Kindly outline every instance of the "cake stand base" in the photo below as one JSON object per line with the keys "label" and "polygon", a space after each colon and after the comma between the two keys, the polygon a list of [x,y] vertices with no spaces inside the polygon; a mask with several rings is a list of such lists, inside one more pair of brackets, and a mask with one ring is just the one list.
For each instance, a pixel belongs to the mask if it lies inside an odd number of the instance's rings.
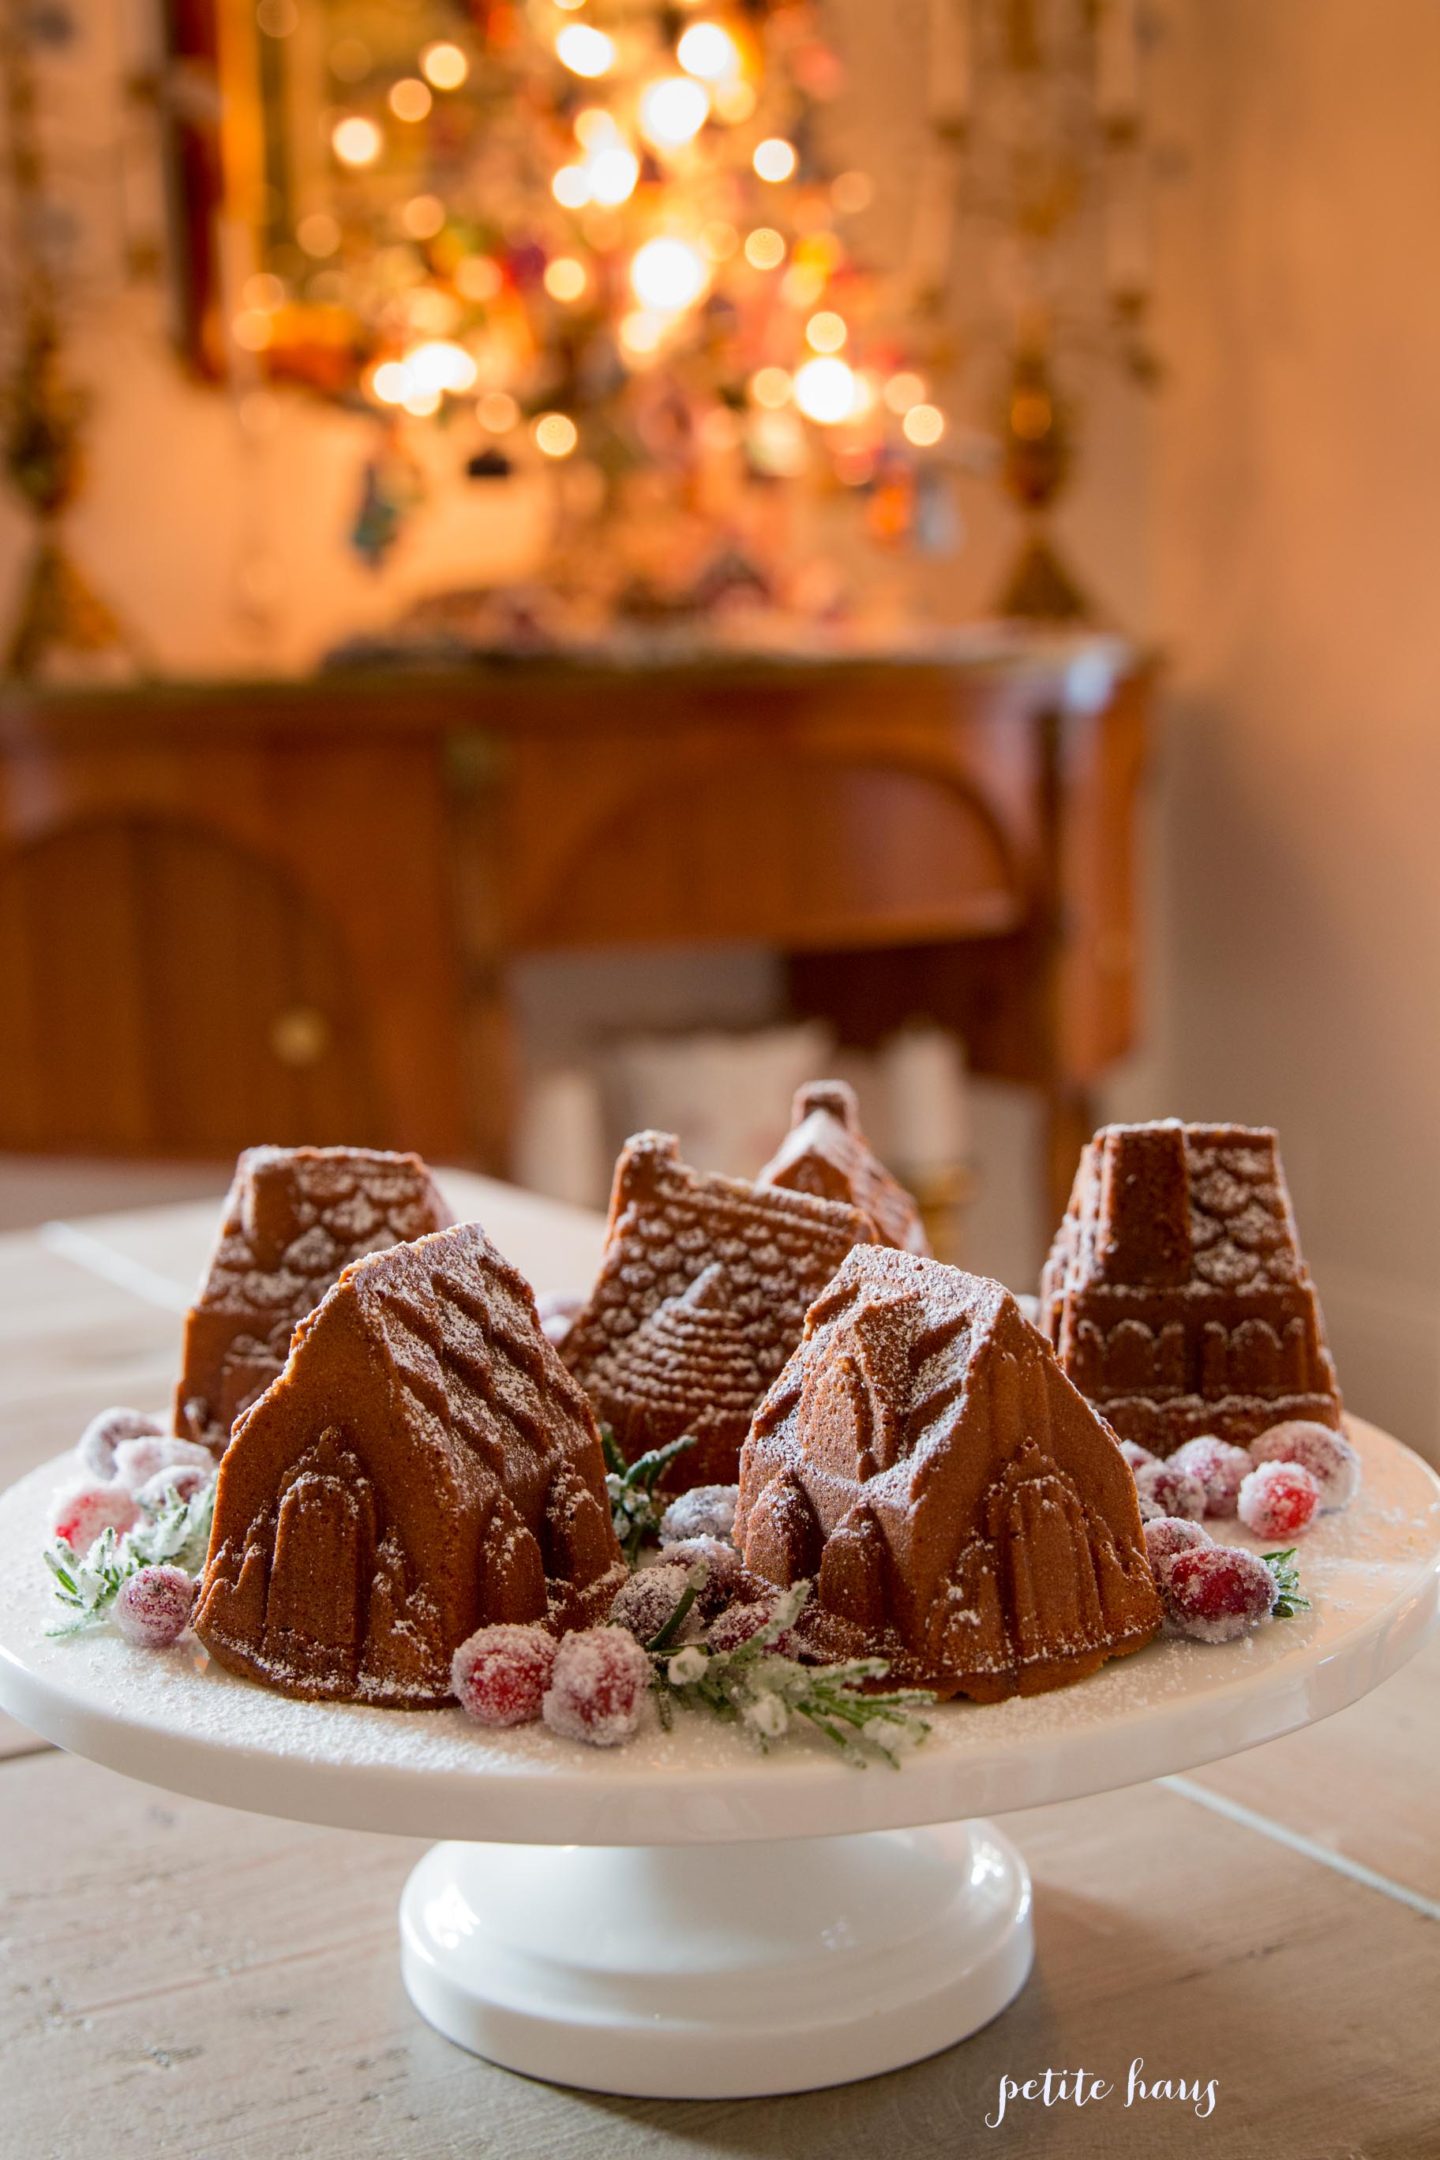
{"label": "cake stand base", "polygon": [[401,1901],[402,1972],[417,2010],[451,2041],[500,2065],[550,2082],[627,2095],[678,2098],[757,2096],[835,2085],[913,2063],[977,2031],[1008,2005],[1024,1983],[1034,1954],[1029,1873],[1016,1848],[988,1822],[792,1841],[685,1847],[596,1847],[447,1843],[433,1847],[410,1876]]}

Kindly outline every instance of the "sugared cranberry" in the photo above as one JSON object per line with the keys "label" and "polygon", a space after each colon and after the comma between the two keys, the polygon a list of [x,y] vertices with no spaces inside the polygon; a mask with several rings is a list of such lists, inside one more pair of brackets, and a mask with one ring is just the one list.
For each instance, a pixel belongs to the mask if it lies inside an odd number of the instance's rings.
{"label": "sugared cranberry", "polygon": [[705,1580],[697,1596],[696,1608],[704,1618],[712,1618],[733,1601],[744,1598],[755,1583],[755,1578],[747,1576],[740,1556],[733,1545],[717,1538],[696,1537],[665,1548],[664,1563],[689,1569],[702,1561],[706,1569]]}
{"label": "sugared cranberry", "polygon": [[1291,1461],[1269,1460],[1254,1468],[1241,1484],[1237,1512],[1242,1523],[1255,1534],[1266,1539],[1295,1537],[1307,1531],[1320,1508],[1321,1492],[1317,1480],[1305,1466]]}
{"label": "sugared cranberry", "polygon": [[1361,1460],[1355,1448],[1342,1435],[1311,1420],[1289,1420],[1268,1429],[1251,1444],[1250,1455],[1255,1464],[1276,1460],[1296,1463],[1308,1470],[1319,1486],[1322,1511],[1332,1511],[1346,1508],[1359,1490],[1362,1475]]}
{"label": "sugared cranberry", "polygon": [[1205,1514],[1205,1490],[1199,1479],[1168,1461],[1157,1461],[1140,1466],[1134,1475],[1142,1521],[1168,1515],[1198,1522]]}
{"label": "sugared cranberry", "polygon": [[1209,1546],[1214,1541],[1199,1522],[1168,1516],[1158,1516],[1143,1523],[1143,1533],[1148,1557],[1157,1579],[1179,1552]]}
{"label": "sugared cranberry", "polygon": [[660,1522],[659,1537],[662,1547],[701,1537],[730,1540],[733,1535],[739,1488],[734,1484],[712,1484],[695,1487],[678,1496],[665,1510]]}
{"label": "sugared cranberry", "polygon": [[1244,1548],[1211,1545],[1177,1553],[1158,1577],[1167,1620],[1175,1631],[1211,1644],[1232,1640],[1267,1619],[1276,1598],[1276,1582],[1263,1561]]}
{"label": "sugared cranberry", "polygon": [[1240,1484],[1253,1466],[1246,1450],[1208,1434],[1188,1440],[1168,1459],[1173,1466],[1198,1479],[1205,1491],[1205,1514],[1210,1517],[1231,1517],[1235,1515]]}
{"label": "sugared cranberry", "polygon": [[556,1640],[544,1629],[534,1625],[498,1624],[480,1628],[458,1647],[452,1658],[451,1677],[453,1690],[462,1708],[479,1723],[493,1727],[509,1727],[538,1720],[545,1691],[549,1684],[557,1652]]}
{"label": "sugared cranberry", "polygon": [[145,1435],[118,1442],[114,1452],[114,1477],[133,1494],[162,1471],[183,1466],[197,1468],[213,1475],[217,1464],[210,1451],[197,1443],[163,1435]]}
{"label": "sugared cranberry", "polygon": [[85,1555],[98,1537],[108,1528],[122,1535],[133,1527],[139,1517],[136,1502],[123,1486],[116,1484],[85,1484],[72,1487],[60,1497],[52,1523],[52,1536],[68,1544],[76,1554]]}
{"label": "sugared cranberry", "polygon": [[[777,1598],[772,1593],[746,1602],[734,1603],[727,1607],[709,1627],[705,1638],[711,1649],[718,1651],[737,1649],[761,1630],[773,1617]],[[776,1655],[795,1658],[801,1655],[802,1642],[794,1627],[784,1629],[775,1642],[766,1647]]]}
{"label": "sugared cranberry", "polygon": [[194,1464],[182,1464],[159,1471],[139,1488],[134,1495],[137,1505],[142,1512],[153,1517],[178,1503],[188,1503],[213,1482],[215,1467],[213,1460],[206,1469]]}
{"label": "sugared cranberry", "polygon": [[141,1648],[166,1648],[178,1640],[189,1624],[198,1586],[196,1581],[176,1566],[154,1565],[141,1568],[125,1580],[116,1596],[113,1610],[116,1627],[127,1642]]}
{"label": "sugared cranberry", "polygon": [[[670,1623],[689,1586],[687,1570],[680,1565],[661,1564],[635,1572],[621,1588],[611,1606],[609,1618],[612,1624],[628,1631],[639,1643],[648,1644]],[[693,1601],[675,1641],[691,1639],[699,1632],[699,1618]]]}
{"label": "sugared cranberry", "polygon": [[543,1697],[542,1714],[546,1725],[560,1736],[598,1746],[613,1746],[631,1739],[638,1729],[653,1675],[649,1655],[629,1632],[616,1626],[573,1632],[562,1639],[556,1654],[550,1687]]}
{"label": "sugared cranberry", "polygon": [[107,1481],[115,1475],[115,1451],[121,1442],[163,1433],[164,1427],[159,1417],[126,1407],[113,1406],[98,1413],[86,1427],[77,1444],[77,1453],[84,1468],[97,1480]]}
{"label": "sugared cranberry", "polygon": [[1118,1443],[1121,1452],[1132,1473],[1158,1459],[1153,1453],[1131,1439],[1120,1439]]}

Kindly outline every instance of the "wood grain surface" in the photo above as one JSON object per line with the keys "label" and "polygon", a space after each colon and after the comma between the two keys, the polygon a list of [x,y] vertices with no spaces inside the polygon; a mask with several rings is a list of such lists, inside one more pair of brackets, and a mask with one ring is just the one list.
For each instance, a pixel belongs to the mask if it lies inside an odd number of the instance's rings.
{"label": "wood grain surface", "polygon": [[[50,1750],[14,1726],[0,1733],[0,2160],[79,2160],[83,2154],[261,2160],[502,2156],[507,2160],[647,2160],[660,2155],[736,2160],[949,2160],[972,2151],[1060,2160],[1440,2160],[1440,2085],[1433,2036],[1440,1985],[1440,1743],[1433,1706],[1440,1683],[1440,1644],[1380,1691],[1329,1722],[1188,1777],[1011,1818],[1037,1880],[1038,1967],[1016,2004],[981,2035],[925,2064],[856,2086],[780,2100],[688,2103],[630,2101],[551,2088],[499,2071],[450,2047],[414,2016],[398,1980],[395,1901],[419,1845],[258,1819],[155,1792]],[[203,1259],[215,1212],[203,1205],[88,1221],[79,1238],[0,1238],[0,1483],[56,1450],[106,1401],[163,1401],[178,1343],[178,1314],[158,1286],[186,1291]],[[451,1196],[548,1288],[581,1281],[599,1249],[598,1222],[473,1180],[444,1179]],[[1117,2087],[1085,2108],[1013,2100],[992,2130],[1001,2081],[1083,2068]],[[1201,2119],[1187,2100],[1126,2100],[1127,2072],[1138,2057],[1144,2079],[1216,2080],[1214,2111]]]}

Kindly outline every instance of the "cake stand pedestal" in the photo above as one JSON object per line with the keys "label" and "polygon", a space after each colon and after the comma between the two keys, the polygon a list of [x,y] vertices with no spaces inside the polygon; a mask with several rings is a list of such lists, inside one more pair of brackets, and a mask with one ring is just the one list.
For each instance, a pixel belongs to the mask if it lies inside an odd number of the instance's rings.
{"label": "cake stand pedestal", "polygon": [[340,1827],[442,1838],[413,1871],[400,1903],[403,1979],[420,2013],[458,2044],[535,2077],[619,2093],[673,2097],[760,2095],[829,2085],[903,2066],[967,2036],[1000,2012],[1024,1984],[1032,1953],[1029,1876],[1015,1847],[983,1817],[1176,1773],[1294,1730],[1344,1707],[1386,1679],[1420,1646],[1440,1613],[1440,1481],[1400,1443],[1352,1421],[1367,1480],[1352,1509],[1321,1520],[1300,1551],[1309,1612],[1222,1647],[1160,1641],[1070,1690],[991,1706],[949,1705],[934,1713],[932,1737],[896,1772],[879,1763],[860,1773],[808,1738],[758,1758],[734,1730],[688,1714],[616,1751],[586,1751],[535,1727],[489,1734],[452,1711],[417,1714],[291,1702],[217,1670],[194,1644],[145,1654],[106,1630],[61,1641],[45,1636],[56,1614],[39,1554],[67,1460],[47,1465],[0,1498],[0,1705],[48,1739],[143,1781],[222,1804]]}

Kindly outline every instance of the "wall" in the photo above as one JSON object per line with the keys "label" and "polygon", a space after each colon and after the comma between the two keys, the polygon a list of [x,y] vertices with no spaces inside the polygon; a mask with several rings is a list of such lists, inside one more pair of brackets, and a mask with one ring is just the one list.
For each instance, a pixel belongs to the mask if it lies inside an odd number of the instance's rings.
{"label": "wall", "polygon": [[1159,627],[1174,656],[1159,785],[1160,980],[1154,1053],[1116,1094],[1117,1105],[1277,1123],[1348,1395],[1356,1408],[1431,1449],[1440,1441],[1440,735],[1440,617],[1433,594],[1440,536],[1440,300],[1434,221],[1440,198],[1440,12],[1427,0],[1192,0],[1172,13],[1161,88],[1171,122],[1191,152],[1188,184],[1170,192],[1161,239],[1161,335],[1174,369],[1154,437],[1154,580]]}

